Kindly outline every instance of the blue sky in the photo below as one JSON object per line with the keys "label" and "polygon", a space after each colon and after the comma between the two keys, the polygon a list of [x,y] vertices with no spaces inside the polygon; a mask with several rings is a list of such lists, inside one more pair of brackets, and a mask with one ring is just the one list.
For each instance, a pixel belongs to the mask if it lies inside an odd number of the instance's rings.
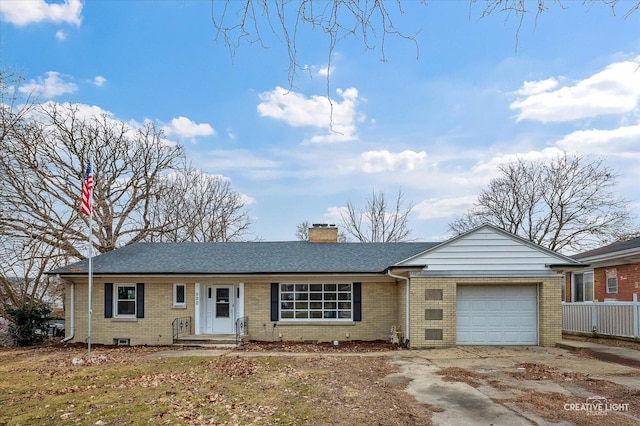
{"label": "blue sky", "polygon": [[[227,176],[235,190],[245,195],[253,221],[253,237],[269,240],[294,240],[296,225],[303,221],[336,223],[348,200],[360,206],[375,189],[393,198],[400,188],[414,205],[410,223],[414,240],[439,241],[447,237],[447,224],[471,207],[478,193],[495,177],[498,165],[517,157],[546,158],[563,151],[604,159],[606,165],[619,172],[617,191],[632,202],[633,215],[640,215],[640,10],[625,18],[630,2],[621,2],[614,11],[601,3],[583,6],[581,2],[565,2],[564,10],[555,5],[541,16],[528,15],[517,32],[519,19],[500,13],[480,19],[482,5],[461,1],[403,2],[406,11],[394,23],[407,33],[416,34],[417,45],[401,38],[386,38],[384,63],[379,49],[366,50],[358,39],[344,39],[335,47],[328,70],[328,44],[323,34],[303,29],[299,35],[298,63],[308,65],[308,72],[300,72],[290,87],[287,76],[288,58],[283,45],[267,31],[263,44],[242,44],[232,56],[211,25],[212,4],[209,0],[157,1],[1,0],[0,5],[0,66],[20,71],[25,79],[23,90],[38,92],[39,100],[78,103],[93,111],[104,111],[134,127],[149,120],[164,128],[168,139],[183,144],[194,165],[208,173]],[[330,93],[334,103],[333,133],[329,126],[326,71],[330,71]],[[380,38],[371,43],[379,48]]]}

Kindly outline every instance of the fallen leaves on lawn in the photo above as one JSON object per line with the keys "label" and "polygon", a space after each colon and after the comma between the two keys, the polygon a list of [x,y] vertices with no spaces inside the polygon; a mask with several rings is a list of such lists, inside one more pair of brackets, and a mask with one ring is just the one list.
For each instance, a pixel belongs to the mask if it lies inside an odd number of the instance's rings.
{"label": "fallen leaves on lawn", "polygon": [[288,341],[266,342],[250,341],[245,344],[243,350],[251,352],[286,352],[309,353],[364,353],[371,352],[394,351],[402,348],[398,345],[394,345],[387,341],[341,341],[336,345],[330,342],[296,342]]}
{"label": "fallen leaves on lawn", "polygon": [[217,358],[206,363],[214,371],[230,378],[239,377],[248,377],[254,374],[257,368],[257,363],[252,359],[237,357],[225,357],[221,358]]}
{"label": "fallen leaves on lawn", "polygon": [[572,372],[562,372],[557,369],[542,364],[530,363],[522,363],[517,366],[518,371],[511,373],[512,377],[519,380],[551,380],[574,381],[574,380],[586,378],[586,375]]}

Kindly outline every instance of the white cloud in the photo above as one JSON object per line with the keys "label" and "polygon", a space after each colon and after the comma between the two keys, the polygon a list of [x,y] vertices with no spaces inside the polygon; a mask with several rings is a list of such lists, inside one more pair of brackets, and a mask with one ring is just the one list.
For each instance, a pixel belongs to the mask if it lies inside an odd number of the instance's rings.
{"label": "white cloud", "polygon": [[325,131],[321,134],[316,134],[307,140],[316,143],[353,141],[357,139],[356,123],[363,120],[364,116],[357,113],[356,109],[358,102],[358,91],[354,88],[349,88],[345,90],[338,89],[336,93],[343,98],[342,103],[334,100],[331,103],[327,97],[315,95],[308,98],[301,94],[278,87],[271,91],[258,95],[262,101],[257,107],[259,115],[282,121],[293,127],[309,127]]}
{"label": "white cloud", "polygon": [[78,89],[77,85],[70,82],[66,82],[61,78],[61,74],[53,71],[48,71],[45,78],[40,77],[35,80],[31,80],[17,89],[22,93],[27,94],[34,94],[49,99],[68,93],[75,93]]}
{"label": "white cloud", "polygon": [[243,193],[239,193],[239,195],[243,204],[246,206],[248,206],[256,203],[256,199],[248,195]]}
{"label": "white cloud", "polygon": [[107,80],[102,76],[96,76],[93,81],[93,84],[96,86],[101,87],[105,84]]}
{"label": "white cloud", "polygon": [[335,71],[335,67],[333,66],[324,66],[319,68],[318,73],[319,76],[326,77],[330,75]]}
{"label": "white cloud", "polygon": [[510,105],[511,109],[518,111],[517,120],[531,120],[543,122],[561,122],[612,114],[622,114],[634,111],[638,106],[640,99],[640,56],[634,59],[610,64],[605,69],[570,86],[557,87],[553,78],[536,82],[525,82],[522,88],[515,93],[525,97],[520,97]]}
{"label": "white cloud", "polygon": [[335,66],[331,66],[325,65],[321,66],[313,65],[309,65],[305,64],[302,68],[302,70],[307,71],[310,77],[314,78],[314,74],[320,77],[326,77],[332,74],[335,70]]}
{"label": "white cloud", "polygon": [[66,31],[62,30],[58,30],[55,35],[56,39],[62,41],[66,40],[67,36],[67,35]]}
{"label": "white cloud", "polygon": [[340,223],[343,215],[346,215],[348,211],[346,206],[339,207],[337,206],[332,206],[326,209],[328,210],[323,214],[323,219],[325,219],[327,223]]}
{"label": "white cloud", "polygon": [[466,196],[447,198],[433,198],[422,201],[414,206],[413,211],[419,219],[424,220],[452,217],[458,215],[472,207],[476,199],[475,196],[468,195]]}
{"label": "white cloud", "polygon": [[394,153],[387,150],[379,150],[377,151],[368,151],[361,154],[360,157],[362,163],[361,168],[366,173],[376,173],[390,171],[412,171],[421,167],[426,163],[427,155],[425,151],[417,152],[410,150],[406,150],[398,153]]}
{"label": "white cloud", "polygon": [[272,158],[251,150],[233,149],[235,150],[213,150],[201,153],[198,157],[198,162],[208,169],[222,171],[233,171],[239,174],[245,174],[251,178],[257,180],[278,178],[289,171],[284,166],[281,160]]}
{"label": "white cloud", "polygon": [[215,130],[210,125],[205,123],[199,124],[185,117],[180,116],[171,120],[170,124],[161,127],[168,136],[175,136],[187,138],[194,138],[202,136],[209,136],[215,134]]}
{"label": "white cloud", "polygon": [[557,87],[559,83],[554,77],[548,79],[539,81],[525,81],[522,88],[515,92],[519,95],[524,96],[529,96],[541,93],[553,89]]}
{"label": "white cloud", "polygon": [[602,155],[640,159],[640,124],[624,126],[611,130],[589,129],[591,130],[581,130],[570,133],[557,142],[556,145],[564,150],[572,152],[580,152],[586,154]]}
{"label": "white cloud", "polygon": [[68,23],[80,27],[82,20],[81,12],[84,4],[79,0],[66,0],[62,3],[48,3],[44,0],[24,0],[6,1],[0,1],[0,20],[11,23],[19,27],[34,23],[44,22],[63,23]]}
{"label": "white cloud", "polygon": [[488,182],[499,175],[498,167],[503,164],[507,164],[518,160],[518,159],[526,161],[546,160],[551,159],[564,154],[564,151],[556,147],[547,147],[540,151],[531,151],[523,153],[499,154],[486,161],[482,161],[478,162],[471,168],[471,172],[468,178],[465,178],[465,181]]}

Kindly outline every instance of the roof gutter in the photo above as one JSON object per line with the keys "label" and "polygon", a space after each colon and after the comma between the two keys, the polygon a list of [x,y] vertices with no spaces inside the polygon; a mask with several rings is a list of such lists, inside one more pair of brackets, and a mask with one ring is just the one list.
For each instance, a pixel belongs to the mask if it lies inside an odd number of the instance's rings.
{"label": "roof gutter", "polygon": [[590,265],[586,263],[579,263],[575,264],[548,264],[544,266],[552,270],[562,272],[568,272],[577,271],[586,268],[588,268]]}

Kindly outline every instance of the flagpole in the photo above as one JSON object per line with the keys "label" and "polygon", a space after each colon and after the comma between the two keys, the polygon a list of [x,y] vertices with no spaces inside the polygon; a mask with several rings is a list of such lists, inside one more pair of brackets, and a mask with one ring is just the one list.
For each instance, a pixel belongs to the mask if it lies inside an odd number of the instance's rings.
{"label": "flagpole", "polygon": [[91,164],[91,159],[89,159],[83,181],[82,186],[81,204],[80,211],[88,216],[88,312],[87,335],[87,353],[88,361],[91,361],[91,330],[92,308],[92,282],[93,278],[92,255],[92,215],[93,211],[92,207],[93,189],[94,185],[93,176],[93,172]]}
{"label": "flagpole", "polygon": [[93,179],[93,172],[91,163],[91,159],[89,159],[82,186],[81,208],[81,212],[88,216],[88,273],[88,312],[87,335],[87,353],[88,361],[91,361],[91,332],[92,310],[92,283],[93,279],[92,252],[92,222],[93,212],[92,203],[94,182]]}
{"label": "flagpole", "polygon": [[89,215],[88,244],[89,242],[88,254],[89,258],[88,267],[88,329],[87,344],[88,352],[87,356],[89,362],[91,359],[91,332],[92,310],[92,244],[92,209]]}

